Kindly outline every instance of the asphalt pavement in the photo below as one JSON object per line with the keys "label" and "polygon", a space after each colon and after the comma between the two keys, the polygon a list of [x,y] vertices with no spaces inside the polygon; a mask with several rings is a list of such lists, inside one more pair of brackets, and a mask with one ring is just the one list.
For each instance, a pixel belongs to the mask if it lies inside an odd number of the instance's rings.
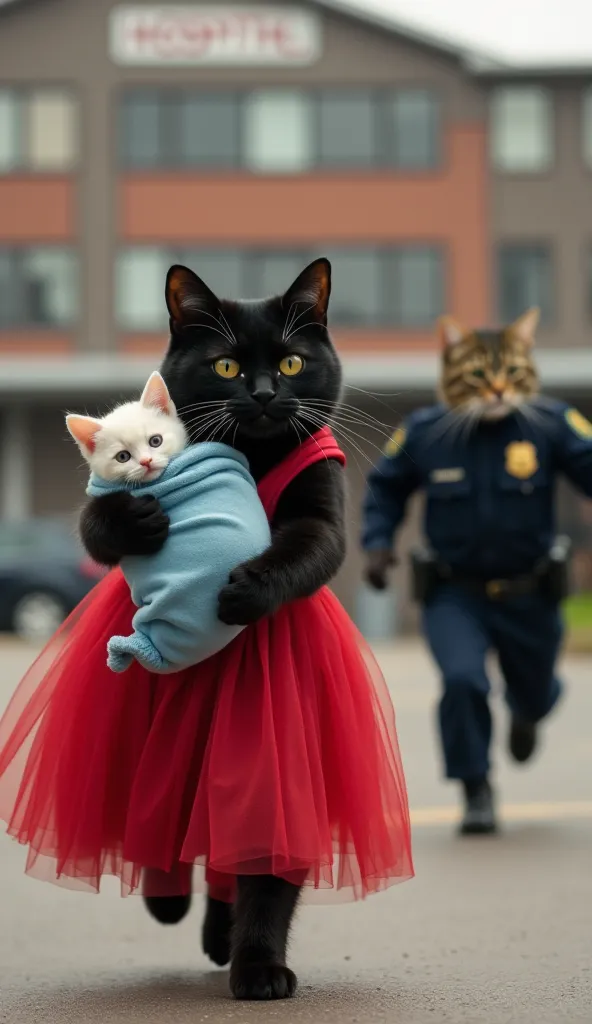
{"label": "asphalt pavement", "polygon": [[[527,769],[510,766],[504,751],[506,716],[501,699],[497,700],[496,784],[502,805],[503,833],[495,838],[461,840],[455,836],[456,788],[441,781],[433,712],[438,689],[437,677],[420,643],[405,642],[378,652],[394,697],[413,814],[416,879],[360,904],[301,908],[293,936],[290,965],[299,973],[300,989],[294,1001],[268,1004],[238,1004],[229,999],[226,972],[212,969],[199,948],[201,899],[183,925],[166,930],[148,918],[138,897],[120,899],[116,884],[106,884],[100,896],[72,892],[23,876],[24,850],[0,834],[0,1021],[17,1024],[258,1024],[269,1021],[290,1024],[434,1024],[554,1024],[592,1020],[592,656],[571,656],[562,666],[569,692],[544,731],[541,754]],[[0,641],[0,706],[5,705],[32,652],[9,641]]]}

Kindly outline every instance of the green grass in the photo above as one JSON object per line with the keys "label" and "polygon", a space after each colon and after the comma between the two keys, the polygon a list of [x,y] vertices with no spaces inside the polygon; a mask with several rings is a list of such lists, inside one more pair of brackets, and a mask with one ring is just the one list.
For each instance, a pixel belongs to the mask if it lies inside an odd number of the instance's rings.
{"label": "green grass", "polygon": [[579,630],[590,629],[592,639],[592,593],[582,593],[569,598],[565,603],[563,607],[566,625],[570,629]]}

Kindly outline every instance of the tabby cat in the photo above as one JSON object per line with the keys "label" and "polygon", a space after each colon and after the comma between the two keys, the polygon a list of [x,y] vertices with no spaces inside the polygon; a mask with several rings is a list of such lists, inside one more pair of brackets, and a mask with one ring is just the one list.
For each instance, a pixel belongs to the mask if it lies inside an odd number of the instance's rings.
{"label": "tabby cat", "polygon": [[[439,329],[442,351],[438,396],[447,409],[441,421],[434,426],[432,441],[447,434],[451,438],[465,434],[482,420],[494,422],[517,411],[526,419],[536,421],[541,415],[532,404],[539,394],[539,380],[532,353],[540,310],[532,307],[509,326],[499,329],[466,329],[454,318],[447,316],[440,318]],[[396,561],[390,547],[368,551],[365,576],[372,586],[380,590],[386,589],[389,571]],[[398,449],[403,429],[393,435],[390,445]]]}
{"label": "tabby cat", "polygon": [[440,330],[443,346],[442,369],[439,391],[440,398],[452,409],[463,409],[488,420],[501,419],[539,392],[538,374],[532,357],[533,342],[539,317],[539,310],[533,307],[512,324],[499,330],[464,330],[452,317],[444,317],[440,322]]}

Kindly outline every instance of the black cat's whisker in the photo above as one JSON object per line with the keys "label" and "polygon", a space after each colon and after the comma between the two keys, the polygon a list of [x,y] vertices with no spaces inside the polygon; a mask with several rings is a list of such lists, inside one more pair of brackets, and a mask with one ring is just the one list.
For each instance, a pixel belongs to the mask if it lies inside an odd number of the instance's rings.
{"label": "black cat's whisker", "polygon": [[[299,422],[304,426],[303,420],[305,419],[314,426],[319,429],[326,425],[330,426],[336,435],[341,435],[345,443],[350,445],[353,448],[372,466],[372,461],[343,426],[332,422],[328,418],[323,422],[323,418],[317,419],[309,413],[300,413],[298,417]],[[373,445],[374,448],[382,454],[381,449],[377,448]],[[354,436],[361,437],[361,435],[354,434]],[[366,437],[360,439],[367,441]]]}
{"label": "black cat's whisker", "polygon": [[401,397],[403,392],[390,393],[386,392],[375,393],[353,385],[346,382],[344,389],[345,391],[350,390],[365,395],[384,407],[392,411],[390,406],[382,398],[392,398]]}
{"label": "black cat's whisker", "polygon": [[282,334],[282,341],[287,333],[289,332],[289,324],[291,327],[291,319],[292,311],[296,305],[296,302],[292,302],[288,311],[284,325],[284,328]]}
{"label": "black cat's whisker", "polygon": [[389,441],[393,433],[393,428],[384,429],[386,425],[376,423],[360,418],[355,415],[351,415],[346,411],[342,412],[341,410],[334,414],[334,418],[339,421],[354,426],[359,426],[378,433],[383,437]]}
{"label": "black cat's whisker", "polygon": [[[378,446],[368,437],[358,433],[352,429],[356,425],[371,428],[379,432],[386,440],[390,440],[392,436],[392,429],[387,432],[376,426],[365,422],[360,422],[352,418],[343,420],[339,414],[339,410],[333,413],[326,413],[321,410],[315,410],[314,407],[307,408],[306,412],[314,412],[319,418],[324,419],[335,428],[339,426],[343,429],[347,429],[349,433],[368,444],[382,455],[382,449]],[[404,447],[400,449],[404,452]]]}
{"label": "black cat's whisker", "polygon": [[220,438],[217,437],[217,436],[221,430],[227,426],[227,421],[230,425],[232,421],[225,418],[223,418],[220,422],[214,425],[210,430],[206,437],[202,439],[202,443],[208,443]]}
{"label": "black cat's whisker", "polygon": [[219,314],[228,332],[230,339],[234,345],[238,344],[236,337],[229,324],[228,321],[223,312],[222,309],[219,309]]}
{"label": "black cat's whisker", "polygon": [[232,422],[233,417],[229,414],[225,414],[221,421],[215,425],[206,439],[207,443],[213,441],[218,433],[223,427],[230,426]]}
{"label": "black cat's whisker", "polygon": [[298,439],[299,443],[302,443],[303,438],[299,430],[299,426],[298,422],[295,417],[289,417],[289,424],[294,430]]}
{"label": "black cat's whisker", "polygon": [[299,423],[309,436],[315,443],[321,452],[324,457],[326,461],[329,461],[327,454],[323,450],[314,436],[308,429],[302,420],[302,419],[298,418]]}
{"label": "black cat's whisker", "polygon": [[[349,444],[351,449],[351,454],[354,460],[357,469],[359,473],[361,478],[365,480],[367,475],[359,461],[355,453],[354,446],[350,440]],[[352,511],[351,500],[351,496],[347,493],[346,499],[350,512]],[[334,407],[334,403],[323,403],[331,406]],[[312,402],[313,400],[309,400]],[[321,425],[319,422],[319,426]]]}
{"label": "black cat's whisker", "polygon": [[214,423],[225,418],[229,413],[225,410],[220,410],[213,413],[202,421],[195,424],[196,429],[207,430],[208,427]]}
{"label": "black cat's whisker", "polygon": [[283,334],[283,338],[285,341],[286,336],[292,334],[299,320],[314,308],[314,303],[307,306],[298,313],[296,313],[296,308],[300,303],[293,303],[294,313],[290,321],[289,328],[287,323]]}
{"label": "black cat's whisker", "polygon": [[236,342],[232,340],[226,332],[224,331],[203,323],[191,323],[191,324],[184,325],[188,328],[202,328],[219,334],[234,347]]}
{"label": "black cat's whisker", "polygon": [[[339,422],[351,427],[357,426],[365,428],[370,431],[374,431],[378,433],[386,440],[390,440],[393,433],[393,428],[385,430],[383,425],[381,425],[361,419],[354,415],[349,415],[347,411],[339,410],[334,413],[329,413],[323,410],[316,410],[322,416],[330,416],[333,422]],[[307,409],[315,410],[315,405],[307,407]]]}
{"label": "black cat's whisker", "polygon": [[370,424],[374,424],[381,427],[392,433],[395,428],[391,424],[381,421],[376,417],[364,410],[345,402],[340,404],[333,402],[323,400],[311,399],[300,399],[301,404],[306,405],[314,406],[320,409],[327,408],[332,412],[340,413],[343,411],[359,416]]}
{"label": "black cat's whisker", "polygon": [[205,402],[199,402],[188,404],[177,409],[177,413],[180,415],[187,412],[196,411],[209,407],[226,405],[226,400],[216,399],[218,400],[212,400]]}
{"label": "black cat's whisker", "polygon": [[224,412],[225,410],[221,408],[212,410],[208,412],[199,414],[187,420],[185,424],[188,429],[191,429],[209,419]]}
{"label": "black cat's whisker", "polygon": [[[286,341],[288,336],[293,329],[298,320],[313,308],[315,304],[313,303],[305,308],[296,316],[296,307],[301,303],[297,302],[293,302],[290,307],[286,320],[282,337],[282,341]],[[293,315],[291,316],[293,309],[294,311]]]}
{"label": "black cat's whisker", "polygon": [[225,422],[226,418],[229,414],[225,412],[213,414],[205,423],[200,425],[195,429],[190,432],[190,439],[191,443],[195,443],[197,439],[201,437],[213,427],[218,426],[223,422]]}
{"label": "black cat's whisker", "polygon": [[229,414],[229,419],[228,423],[224,429],[218,440],[221,442],[224,438],[232,426],[235,421],[235,417]]}
{"label": "black cat's whisker", "polygon": [[[227,339],[232,345],[236,345],[236,339],[233,333],[230,329],[228,323],[224,325],[217,316],[204,309],[200,309],[200,314],[209,317],[222,328],[226,327],[226,330],[222,332]],[[208,328],[209,325],[189,324],[188,327],[196,326],[200,326]],[[219,308],[219,313],[221,317],[225,316]]]}
{"label": "black cat's whisker", "polygon": [[317,322],[308,322],[301,325],[291,331],[283,340],[284,344],[287,344],[291,339],[293,337],[308,327],[316,327],[321,328],[325,325]]}
{"label": "black cat's whisker", "polygon": [[285,338],[289,332],[292,326],[292,321],[293,319],[292,312],[297,304],[294,301],[291,305],[287,315],[282,334],[282,342]]}
{"label": "black cat's whisker", "polygon": [[211,407],[202,411],[198,408],[192,411],[194,418],[202,416],[212,415],[217,411],[223,411],[227,403],[225,402],[216,402],[218,403],[213,403]]}

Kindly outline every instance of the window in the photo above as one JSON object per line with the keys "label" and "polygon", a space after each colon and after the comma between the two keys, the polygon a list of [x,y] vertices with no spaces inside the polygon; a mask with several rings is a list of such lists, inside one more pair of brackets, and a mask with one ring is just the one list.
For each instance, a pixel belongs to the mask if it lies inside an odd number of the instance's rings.
{"label": "window", "polygon": [[498,260],[498,300],[500,317],[505,324],[511,322],[532,306],[539,306],[541,310],[542,320],[548,322],[552,314],[553,302],[552,258],[549,247],[544,245],[530,244],[525,245],[505,244],[500,248]]}
{"label": "window", "polygon": [[[180,106],[179,145],[182,163],[189,166],[214,167],[224,168],[238,165],[239,112],[238,103],[233,96],[196,93],[182,98]],[[174,142],[170,145],[174,153]]]}
{"label": "window", "polygon": [[52,172],[69,170],[74,164],[78,147],[76,108],[75,99],[64,91],[53,89],[29,91],[0,90],[0,175],[23,169],[38,172]]}
{"label": "window", "polygon": [[415,248],[402,249],[394,254],[394,272],[392,277],[391,304],[391,314],[393,321],[403,326],[415,328],[430,326],[444,311],[443,263],[441,252],[436,249],[419,246]]}
{"label": "window", "polygon": [[308,264],[320,254],[326,254],[332,263],[332,292],[329,315],[330,325],[349,327],[388,327],[413,329],[430,327],[444,310],[443,253],[437,247],[415,246],[392,248],[335,248],[319,245],[314,251],[288,250],[183,249],[129,248],[121,253],[117,263],[117,319],[123,329],[131,331],[160,331],[166,329],[168,318],[164,297],[164,282],[171,263],[179,262],[192,268],[219,297],[242,298],[283,294]]}
{"label": "window", "polygon": [[371,166],[377,162],[377,110],[372,93],[344,94],[331,94],[321,95],[319,102],[319,162],[324,165],[337,166]]}
{"label": "window", "polygon": [[28,140],[29,166],[36,171],[54,171],[66,169],[72,164],[76,146],[75,135],[76,131],[74,105],[70,98],[59,92],[39,92],[30,94],[28,108]]}
{"label": "window", "polygon": [[27,327],[70,327],[75,322],[78,311],[78,277],[76,256],[71,251],[49,247],[18,249],[0,249],[0,328]]}
{"label": "window", "polygon": [[381,255],[378,251],[340,249],[326,252],[332,264],[332,290],[330,304],[330,316],[333,323],[346,326],[375,325],[385,321],[385,314],[381,273]]}
{"label": "window", "polygon": [[0,92],[0,173],[9,173],[18,167],[20,155],[19,115],[17,98],[13,93],[4,90]]}
{"label": "window", "polygon": [[314,160],[312,111],[309,99],[297,93],[265,91],[252,94],[246,101],[244,126],[245,130],[245,165],[252,170],[261,173],[292,172],[301,172],[309,169]]}
{"label": "window", "polygon": [[118,321],[124,329],[135,331],[153,331],[165,329],[168,322],[168,313],[164,297],[164,286],[168,269],[175,260],[164,250],[153,248],[127,249],[118,256],[116,276],[116,312]]}
{"label": "window", "polygon": [[246,258],[244,253],[229,249],[197,249],[174,253],[174,261],[185,264],[195,271],[206,283],[218,297],[248,298],[251,293],[246,281]]}
{"label": "window", "polygon": [[407,90],[396,94],[389,105],[392,130],[392,162],[401,169],[411,169],[432,168],[438,163],[439,139],[438,108],[433,96],[425,90]]}
{"label": "window", "polygon": [[160,166],[165,148],[161,124],[165,111],[159,92],[155,90],[131,94],[125,98],[120,110],[119,126],[120,130],[120,151],[125,165],[137,168],[147,168]]}
{"label": "window", "polygon": [[[582,101],[582,146],[584,159],[588,167],[592,168],[592,88],[589,88],[583,92]],[[1,107],[0,109],[0,118],[1,116]]]}
{"label": "window", "polygon": [[494,165],[502,171],[534,173],[543,171],[549,167],[552,159],[553,139],[551,98],[544,89],[534,86],[501,87],[493,92],[491,110],[491,152]]}
{"label": "window", "polygon": [[251,294],[261,296],[270,296],[283,294],[297,278],[314,257],[305,252],[293,251],[287,252],[279,251],[255,254],[253,261],[252,288]]}
{"label": "window", "polygon": [[246,94],[172,88],[134,89],[125,92],[119,113],[121,161],[125,167],[142,169],[195,167],[210,171],[241,168],[260,174],[302,173],[320,166],[329,169],[395,167],[404,170],[435,167],[439,159],[439,106],[432,93],[423,89],[408,89],[397,92],[381,89],[310,91],[291,89],[258,89]]}

